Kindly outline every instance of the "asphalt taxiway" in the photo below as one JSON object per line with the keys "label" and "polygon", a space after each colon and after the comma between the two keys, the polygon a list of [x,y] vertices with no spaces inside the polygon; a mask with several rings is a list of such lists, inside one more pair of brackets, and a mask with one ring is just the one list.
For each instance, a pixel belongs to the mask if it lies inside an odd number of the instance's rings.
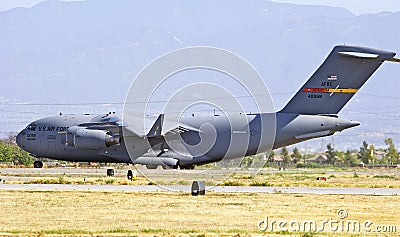
{"label": "asphalt taxiway", "polygon": [[[76,177],[104,177],[108,167],[98,168],[70,168],[61,167],[57,168],[36,169],[30,168],[0,168],[0,190],[30,190],[63,191],[73,190],[88,191],[160,191],[191,192],[191,185],[143,185],[87,184],[22,184],[17,182],[28,181],[35,177],[47,176],[50,177],[57,177],[60,175],[66,175]],[[400,188],[347,188],[325,187],[282,187],[260,186],[206,186],[206,192],[233,193],[279,193],[302,194],[313,194],[362,195],[400,195]],[[145,170],[139,171],[148,177],[155,177],[163,180],[176,177],[176,171],[172,170]],[[389,171],[373,170],[356,171],[359,173],[363,173],[372,175],[377,174],[381,174],[399,175],[400,169],[394,169]],[[212,170],[207,172],[214,177],[226,175],[232,172],[225,170]],[[119,177],[125,177],[127,169],[116,169],[115,175]],[[194,177],[188,176],[188,180],[197,180]],[[335,175],[339,174],[347,172],[336,172]],[[270,171],[266,170],[267,173],[276,171]],[[188,172],[193,174],[193,171]]]}
{"label": "asphalt taxiway", "polygon": [[[326,188],[304,187],[266,187],[244,186],[206,186],[206,191],[225,193],[279,193],[302,194],[321,194],[328,195],[326,194],[345,195],[400,195],[400,189],[394,188]],[[0,184],[0,190],[21,190],[56,191],[164,191],[187,192],[191,192],[191,187],[187,185],[164,185],[166,186],[158,185],[82,185],[60,184]]]}

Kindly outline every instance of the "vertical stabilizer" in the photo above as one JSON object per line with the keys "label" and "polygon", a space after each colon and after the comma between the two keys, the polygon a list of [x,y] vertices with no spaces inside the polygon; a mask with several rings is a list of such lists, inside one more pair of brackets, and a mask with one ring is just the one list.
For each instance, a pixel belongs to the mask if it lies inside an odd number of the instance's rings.
{"label": "vertical stabilizer", "polygon": [[164,114],[160,114],[150,130],[147,135],[147,137],[156,137],[161,136],[162,129],[164,117]]}
{"label": "vertical stabilizer", "polygon": [[337,114],[379,67],[385,60],[390,61],[394,60],[395,53],[387,51],[365,47],[351,46],[336,46],[317,70],[280,112],[286,113],[301,114]]}

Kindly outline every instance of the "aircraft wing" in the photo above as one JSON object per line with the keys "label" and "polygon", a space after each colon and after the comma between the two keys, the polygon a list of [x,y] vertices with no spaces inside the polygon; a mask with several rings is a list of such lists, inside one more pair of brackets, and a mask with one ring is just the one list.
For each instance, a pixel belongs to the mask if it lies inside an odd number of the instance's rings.
{"label": "aircraft wing", "polygon": [[[138,130],[128,125],[125,126],[125,130],[131,135],[135,134],[140,137],[145,137],[148,139],[152,139],[168,137],[174,136],[188,132],[200,132],[200,130],[198,129],[185,124],[182,124],[169,121],[169,123],[165,124],[165,118],[164,114],[160,114],[147,133],[143,132],[142,133],[138,132]],[[164,131],[167,129],[166,133]]]}
{"label": "aircraft wing", "polygon": [[[193,158],[190,153],[184,145],[180,141],[182,135],[191,132],[198,133],[202,132],[198,129],[185,124],[180,123],[175,120],[169,120],[165,125],[165,119],[164,114],[160,114],[146,134],[138,134],[133,127],[132,130],[128,125],[123,127],[125,144],[127,144],[127,147],[133,146],[137,147],[132,150],[140,151],[138,153],[134,155],[137,158],[133,158],[134,162],[146,153],[150,149],[154,150],[154,157],[151,159],[157,158],[164,159],[163,155],[168,152],[169,156],[175,154],[173,157],[169,158],[174,160],[179,159],[187,159],[191,160]],[[180,153],[176,153],[174,149],[178,149]],[[166,131],[166,126],[168,128]],[[172,144],[172,147],[169,146]],[[181,153],[183,152],[184,156]]]}
{"label": "aircraft wing", "polygon": [[117,128],[121,126],[120,119],[115,116],[110,114],[105,114],[107,115],[103,115],[97,116],[91,119],[91,121],[78,124],[77,127],[89,129],[94,130],[114,130],[119,129]]}

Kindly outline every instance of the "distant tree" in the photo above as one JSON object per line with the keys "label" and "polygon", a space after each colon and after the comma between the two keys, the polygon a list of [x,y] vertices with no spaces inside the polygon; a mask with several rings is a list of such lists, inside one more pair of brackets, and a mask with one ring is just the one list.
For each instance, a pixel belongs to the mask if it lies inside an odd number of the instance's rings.
{"label": "distant tree", "polygon": [[359,152],[357,154],[358,159],[362,161],[365,164],[369,164],[369,161],[372,160],[371,151],[369,147],[368,148],[368,143],[365,141],[363,141],[363,143],[359,150]]}
{"label": "distant tree", "polygon": [[252,155],[250,156],[245,156],[242,160],[241,165],[240,163],[240,167],[250,168],[254,161],[254,156]]}
{"label": "distant tree", "polygon": [[16,134],[14,133],[9,133],[7,137],[7,138],[4,139],[4,142],[8,144],[16,144]]}
{"label": "distant tree", "polygon": [[388,162],[392,164],[398,164],[399,162],[399,154],[395,147],[394,143],[392,138],[387,138],[384,140],[386,145],[388,146],[385,150],[385,157]]}
{"label": "distant tree", "polygon": [[271,166],[274,161],[275,153],[272,149],[271,152],[269,154],[267,153],[264,155],[269,155],[267,156],[267,162],[265,162],[264,167]]}
{"label": "distant tree", "polygon": [[338,166],[342,167],[345,163],[344,160],[345,162],[345,153],[343,151],[339,151],[337,150],[335,151],[334,152],[334,163],[332,163],[336,166]]}
{"label": "distant tree", "polygon": [[337,154],[336,153],[334,149],[331,145],[330,142],[327,146],[327,152],[326,150],[327,159],[327,163],[332,164],[334,164],[335,163]]}
{"label": "distant tree", "polygon": [[344,160],[344,164],[347,166],[354,166],[358,165],[359,162],[356,157],[351,151],[347,150],[345,154]]}
{"label": "distant tree", "polygon": [[281,153],[284,165],[285,164],[289,164],[290,162],[291,157],[290,156],[286,147],[284,147],[281,149]]}
{"label": "distant tree", "polygon": [[293,150],[293,152],[291,156],[294,163],[296,163],[300,161],[301,161],[302,157],[302,156],[297,147],[296,146]]}
{"label": "distant tree", "polygon": [[375,151],[375,147],[372,143],[371,145],[370,143],[368,151],[368,155],[369,163],[375,164],[376,162],[374,151]]}
{"label": "distant tree", "polygon": [[269,162],[269,163],[274,161],[274,158],[276,154],[275,151],[271,150],[271,151],[268,156],[267,158],[267,162]]}
{"label": "distant tree", "polygon": [[252,167],[256,168],[264,166],[267,160],[266,154],[262,153],[258,153],[260,154],[253,155],[253,160],[249,167],[249,168]]}

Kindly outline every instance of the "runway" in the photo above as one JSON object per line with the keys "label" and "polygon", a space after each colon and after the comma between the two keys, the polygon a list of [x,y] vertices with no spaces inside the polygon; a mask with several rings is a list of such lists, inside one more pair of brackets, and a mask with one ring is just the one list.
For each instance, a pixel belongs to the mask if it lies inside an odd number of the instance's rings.
{"label": "runway", "polygon": [[[315,194],[328,195],[330,194],[339,195],[400,195],[400,189],[394,188],[326,188],[304,187],[265,187],[243,186],[206,186],[206,192],[229,193],[277,193],[300,194]],[[122,191],[161,191],[182,192],[186,192],[190,193],[190,186],[184,185],[168,185],[164,186],[152,185],[88,185],[51,184],[0,184],[0,190],[22,190],[45,191]]]}
{"label": "runway", "polygon": [[[46,179],[57,179],[60,175],[71,178],[75,177],[80,180],[101,179],[105,178],[106,168],[66,168],[61,167],[57,168],[36,169],[32,168],[0,168],[0,190],[29,190],[62,191],[76,190],[83,191],[120,191],[135,192],[146,191],[150,192],[155,191],[185,192],[190,193],[190,182],[183,185],[147,185],[148,182],[136,183],[135,185],[95,183],[77,184],[36,184],[34,183],[24,184],[36,178]],[[396,186],[392,188],[387,187],[383,188],[351,187],[346,188],[338,187],[328,187],[308,186],[292,187],[275,185],[269,186],[244,186],[207,186],[205,191],[220,193],[277,193],[300,194],[316,194],[327,195],[331,194],[342,195],[400,195],[400,188]],[[147,176],[161,180],[165,183],[183,179],[176,170],[161,170],[163,169],[151,170],[144,169],[139,171]],[[227,176],[232,172],[229,170],[207,170],[209,175],[206,177],[196,176],[194,171],[189,171],[184,178],[186,181],[197,180],[203,180],[207,183],[216,180],[211,179],[207,179],[208,176],[219,177]],[[400,169],[382,170],[367,170],[356,170],[359,175],[369,176],[372,180],[375,175],[385,177],[398,177]],[[329,171],[324,174],[326,177],[332,176],[352,175],[354,171],[343,172]],[[115,169],[115,177],[124,180],[126,176],[127,169]],[[272,170],[263,170],[264,175],[269,175],[279,172]],[[243,175],[247,174],[246,171],[234,171],[237,173]],[[288,171],[294,174],[300,171]],[[376,182],[381,179],[375,179]],[[355,179],[350,176],[351,180]]]}

